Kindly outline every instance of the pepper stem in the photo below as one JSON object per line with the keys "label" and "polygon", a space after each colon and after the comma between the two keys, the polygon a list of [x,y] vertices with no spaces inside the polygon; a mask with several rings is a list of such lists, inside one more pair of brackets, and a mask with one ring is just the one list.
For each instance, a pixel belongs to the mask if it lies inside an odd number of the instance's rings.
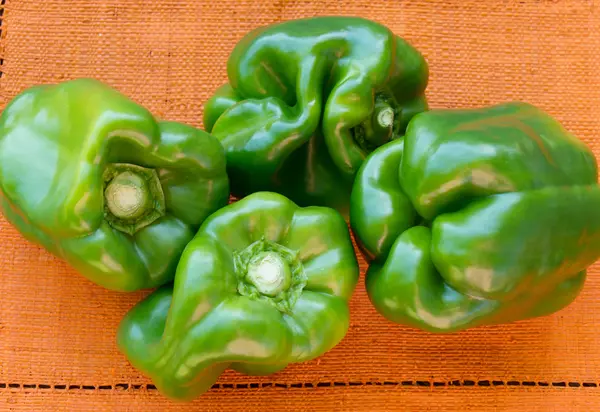
{"label": "pepper stem", "polygon": [[371,116],[364,121],[354,129],[354,138],[357,144],[366,152],[370,152],[390,141],[394,138],[394,130],[396,129],[397,117],[396,112],[391,100],[379,95],[376,99]]}
{"label": "pepper stem", "polygon": [[108,185],[105,192],[106,203],[108,208],[113,215],[121,219],[136,219],[145,213],[152,205],[146,181],[136,174],[126,171],[116,176]]}
{"label": "pepper stem", "polygon": [[105,205],[105,218],[112,227],[127,234],[133,234],[142,228],[152,223],[165,214],[165,199],[159,179],[155,171],[135,165],[127,164],[110,164],[104,172],[105,187],[104,191]]}
{"label": "pepper stem", "polygon": [[282,259],[277,252],[267,251],[258,254],[249,262],[247,272],[247,278],[257,289],[261,294],[269,296],[275,296],[289,287],[291,282],[291,272],[287,262]]}
{"label": "pepper stem", "polygon": [[262,238],[252,243],[242,250],[234,251],[234,271],[238,281],[237,291],[240,295],[264,302],[284,313],[290,313],[306,284],[307,280],[301,261],[296,252],[282,245],[262,237]]}
{"label": "pepper stem", "polygon": [[375,106],[375,112],[377,121],[377,125],[385,132],[389,131],[390,127],[392,127],[394,122],[394,110],[388,103],[383,103]]}

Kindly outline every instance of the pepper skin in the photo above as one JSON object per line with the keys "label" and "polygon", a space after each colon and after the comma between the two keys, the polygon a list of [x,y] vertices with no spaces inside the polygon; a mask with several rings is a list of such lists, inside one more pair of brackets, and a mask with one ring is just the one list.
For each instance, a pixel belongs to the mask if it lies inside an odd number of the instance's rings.
{"label": "pepper skin", "polygon": [[173,287],[164,286],[133,307],[120,324],[117,337],[118,346],[134,366],[150,377],[162,393],[173,399],[190,400],[208,390],[227,367],[251,375],[271,374],[284,368],[290,363],[312,360],[331,349],[343,339],[349,326],[348,302],[357,282],[359,270],[347,225],[341,215],[333,209],[316,206],[301,208],[280,194],[259,191],[217,211],[206,220],[184,251],[177,269]]}
{"label": "pepper skin", "polygon": [[366,277],[367,292],[372,303],[383,316],[394,322],[436,332],[450,332],[477,326],[504,323],[551,314],[570,304],[580,292],[586,278],[586,268],[600,257],[600,192],[597,182],[597,162],[591,150],[547,114],[529,104],[514,102],[486,108],[459,110],[434,110],[415,116],[408,127],[406,136],[379,148],[369,156],[358,173],[351,199],[351,226],[362,251],[371,262]]}
{"label": "pepper skin", "polygon": [[4,215],[27,239],[41,245],[57,256],[63,258],[81,274],[97,284],[112,290],[129,291],[159,286],[172,280],[178,259],[185,246],[206,217],[228,202],[229,190],[224,151],[217,140],[205,132],[184,124],[156,121],[148,111],[110,87],[92,79],[76,79],[59,84],[35,86],[27,89],[10,102],[0,117],[0,174],[1,208]]}
{"label": "pepper skin", "polygon": [[283,194],[301,206],[318,205],[336,208],[347,218],[352,182],[362,161],[374,148],[403,135],[407,124],[414,115],[428,109],[424,92],[428,82],[428,66],[423,56],[413,47],[380,24],[365,19],[348,17],[318,17],[289,21],[257,29],[249,33],[237,44],[229,58],[227,66],[229,83],[219,88],[205,106],[203,127],[220,140],[226,151],[228,172],[231,180],[233,194],[239,197],[258,191],[273,191]]}

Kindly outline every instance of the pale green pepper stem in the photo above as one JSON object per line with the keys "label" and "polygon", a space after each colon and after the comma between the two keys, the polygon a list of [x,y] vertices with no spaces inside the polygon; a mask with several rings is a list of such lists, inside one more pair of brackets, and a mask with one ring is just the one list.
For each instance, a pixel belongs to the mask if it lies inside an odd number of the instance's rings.
{"label": "pale green pepper stem", "polygon": [[292,276],[288,263],[277,253],[273,251],[266,251],[258,254],[248,263],[247,277],[250,282],[256,287],[258,291],[264,295],[271,296],[275,296],[289,288]]}
{"label": "pale green pepper stem", "polygon": [[131,164],[109,164],[106,169],[103,176],[105,184],[104,194],[105,204],[105,219],[113,228],[128,234],[133,234],[144,227],[149,225],[164,215],[166,211],[164,195],[161,184],[155,170]]}
{"label": "pale green pepper stem", "polygon": [[268,303],[282,312],[289,313],[302,292],[307,280],[301,261],[296,252],[282,245],[262,237],[242,250],[234,252],[234,268],[238,281],[238,291],[240,295]]}
{"label": "pale green pepper stem", "polygon": [[367,152],[371,152],[378,147],[383,145],[395,138],[394,133],[396,128],[397,118],[395,109],[391,101],[381,96],[379,96],[376,100],[370,117],[354,129],[354,139],[361,148]]}
{"label": "pale green pepper stem", "polygon": [[152,207],[152,199],[147,185],[145,179],[129,171],[126,171],[116,176],[108,185],[105,191],[105,196],[107,207],[114,216],[118,218],[127,220],[132,219],[136,219],[143,215]]}
{"label": "pale green pepper stem", "polygon": [[390,105],[386,103],[382,103],[381,105],[376,105],[374,115],[377,121],[377,125],[387,132],[393,126],[394,120],[394,110]]}

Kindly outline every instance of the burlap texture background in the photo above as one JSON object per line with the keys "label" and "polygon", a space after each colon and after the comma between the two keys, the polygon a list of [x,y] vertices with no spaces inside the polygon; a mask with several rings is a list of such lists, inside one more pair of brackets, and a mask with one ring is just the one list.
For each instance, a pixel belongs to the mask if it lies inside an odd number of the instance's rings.
{"label": "burlap texture background", "polygon": [[[572,306],[550,317],[503,326],[481,328],[449,336],[432,335],[390,324],[371,308],[361,282],[351,303],[352,325],[344,342],[317,361],[292,366],[274,376],[258,378],[227,372],[214,389],[192,404],[181,405],[165,400],[115,349],[115,329],[122,315],[146,293],[118,294],[92,285],[60,261],[27,242],[5,221],[0,219],[0,409],[30,411],[55,410],[280,410],[361,410],[468,411],[501,410],[541,411],[600,410],[600,265],[594,265],[582,295]],[[349,1],[115,0],[7,0],[2,18],[0,49],[0,109],[23,88],[39,83],[57,82],[80,76],[93,76],[114,86],[162,117],[201,126],[202,104],[226,78],[225,65],[229,51],[244,34],[256,26],[299,17],[328,14],[358,15],[380,21],[421,49],[431,65],[431,79],[428,94],[432,107],[472,107],[516,99],[528,101],[547,110],[600,154],[600,4],[589,1],[405,1],[393,0]]]}

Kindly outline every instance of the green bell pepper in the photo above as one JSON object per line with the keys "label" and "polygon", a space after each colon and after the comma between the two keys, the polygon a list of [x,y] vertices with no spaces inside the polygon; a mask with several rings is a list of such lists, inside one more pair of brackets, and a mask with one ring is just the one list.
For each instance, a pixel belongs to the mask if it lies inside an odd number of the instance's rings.
{"label": "green bell pepper", "polygon": [[258,191],[274,191],[283,194],[301,206],[316,205],[334,207],[347,218],[352,182],[364,158],[375,148],[403,134],[409,120],[417,113],[428,109],[424,93],[428,79],[428,66],[423,56],[413,47],[380,24],[360,18],[342,17],[318,17],[289,21],[256,29],[245,36],[235,47],[227,63],[229,83],[219,88],[205,106],[203,127],[220,140],[226,151],[228,171],[234,196],[243,196]]}
{"label": "green bell pepper", "polygon": [[528,104],[513,102],[486,108],[458,110],[434,110],[415,116],[408,127],[405,137],[384,145],[371,154],[358,173],[351,197],[351,226],[362,251],[371,262],[365,279],[369,299],[383,316],[394,322],[436,332],[449,332],[481,325],[504,323],[551,314],[570,304],[580,292],[586,277],[586,268],[600,257],[600,190],[597,183],[597,162],[591,150],[546,113]]}
{"label": "green bell pepper", "polygon": [[150,376],[160,391],[168,397],[184,400],[195,398],[211,387],[227,367],[253,375],[270,374],[282,369],[290,363],[314,359],[337,345],[344,337],[349,326],[348,302],[358,281],[359,269],[347,224],[339,213],[329,208],[315,206],[302,208],[280,194],[259,191],[217,211],[205,221],[194,238],[185,249],[178,266],[173,286],[163,286],[131,309],[120,323],[117,338],[118,346],[134,366]]}
{"label": "green bell pepper", "polygon": [[179,123],[158,121],[145,109],[106,85],[91,79],[76,79],[59,84],[34,86],[24,91],[11,101],[0,117],[0,207],[5,217],[29,240],[41,245],[57,256],[64,259],[85,277],[98,284],[113,290],[128,291],[159,286],[172,280],[179,256],[202,222],[207,216],[228,202],[229,190],[224,151],[217,140],[201,130]]}

